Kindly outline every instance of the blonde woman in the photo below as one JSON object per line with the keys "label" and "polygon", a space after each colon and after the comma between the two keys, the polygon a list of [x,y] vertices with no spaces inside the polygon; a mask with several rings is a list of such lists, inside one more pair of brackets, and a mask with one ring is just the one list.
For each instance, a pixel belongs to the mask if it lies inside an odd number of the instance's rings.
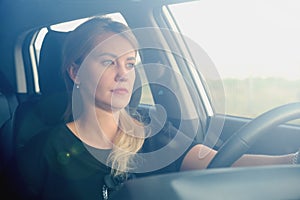
{"label": "blonde woman", "polygon": [[[70,103],[66,111],[66,122],[33,137],[18,154],[18,161],[20,172],[20,178],[23,182],[24,198],[37,199],[108,199],[117,188],[125,181],[133,177],[162,173],[173,172],[182,170],[205,169],[216,153],[215,151],[203,145],[194,143],[183,137],[168,150],[176,152],[176,148],[181,145],[187,145],[176,159],[160,168],[145,170],[138,170],[147,159],[139,157],[139,153],[155,151],[167,143],[176,134],[176,130],[169,124],[165,124],[160,133],[151,139],[144,139],[147,134],[141,122],[132,117],[126,108],[131,98],[136,75],[135,68],[138,44],[133,34],[127,26],[106,18],[94,18],[82,24],[69,34],[65,43],[63,69],[67,87],[70,92]],[[233,164],[236,166],[290,163],[295,156],[294,154],[280,156],[267,156],[245,155]],[[169,158],[163,156],[156,159],[161,162]],[[205,156],[199,157],[199,151],[206,152]]]}

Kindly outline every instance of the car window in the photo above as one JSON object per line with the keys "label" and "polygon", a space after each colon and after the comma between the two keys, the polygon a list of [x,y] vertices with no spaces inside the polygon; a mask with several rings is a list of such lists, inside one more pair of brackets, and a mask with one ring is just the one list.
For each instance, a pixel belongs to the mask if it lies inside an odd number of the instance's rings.
{"label": "car window", "polygon": [[[49,29],[62,32],[66,32],[74,30],[77,26],[89,19],[90,18],[83,18],[85,19],[80,19],[66,22],[58,24],[51,25]],[[37,56],[37,68],[38,66],[39,58],[39,54],[42,44],[44,38],[49,28],[45,27],[40,30],[33,45]],[[143,84],[142,89],[142,94],[140,103],[143,104],[150,105],[154,105],[154,103],[149,85],[147,84]],[[112,13],[112,14],[105,15],[117,21],[119,21],[127,25],[126,21],[120,13]],[[145,73],[146,72],[142,69],[143,70],[139,70],[141,78],[143,83],[147,83],[147,79]],[[138,54],[137,65],[141,64],[141,60],[139,55]],[[37,92],[39,91],[39,87],[37,86],[36,85],[37,89],[36,88]],[[36,71],[38,70],[33,70]]]}
{"label": "car window", "polygon": [[[299,54],[300,50],[300,24],[298,23],[300,2],[296,0],[285,1],[281,0],[276,1],[272,0],[255,1],[251,0],[203,0],[192,2],[172,5],[168,7],[176,21],[179,28],[182,33],[200,45],[202,49],[206,52],[213,62],[222,80],[225,94],[225,111],[215,106],[215,111],[218,113],[250,118],[256,117],[266,111],[280,105],[296,101],[300,101],[300,58]],[[216,88],[210,87],[210,91]]]}

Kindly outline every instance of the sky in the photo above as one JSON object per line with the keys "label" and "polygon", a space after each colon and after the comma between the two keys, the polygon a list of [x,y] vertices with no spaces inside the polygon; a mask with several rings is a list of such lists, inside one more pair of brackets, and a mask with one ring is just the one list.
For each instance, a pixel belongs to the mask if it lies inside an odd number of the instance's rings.
{"label": "sky", "polygon": [[254,77],[268,77],[273,76],[288,79],[300,79],[300,1],[298,0],[201,0],[201,1],[189,3],[193,6],[187,6],[184,8],[183,4],[171,7],[180,26],[185,35],[189,37],[202,47],[213,61],[222,77],[245,78],[250,75]]}

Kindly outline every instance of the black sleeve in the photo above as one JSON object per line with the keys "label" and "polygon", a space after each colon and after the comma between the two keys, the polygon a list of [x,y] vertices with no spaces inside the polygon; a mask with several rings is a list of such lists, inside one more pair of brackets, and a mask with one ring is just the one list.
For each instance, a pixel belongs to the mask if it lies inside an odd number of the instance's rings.
{"label": "black sleeve", "polygon": [[168,123],[166,127],[167,132],[169,136],[167,137],[174,139],[176,134],[180,134],[181,136],[174,142],[177,143],[177,146],[173,148],[180,148],[181,145],[184,145],[186,148],[183,152],[181,156],[170,165],[174,165],[174,167],[176,171],[180,171],[180,170],[183,160],[187,154],[195,145],[199,144],[200,143],[196,142],[195,138],[191,138],[184,133],[181,132],[177,129],[170,123]]}
{"label": "black sleeve", "polygon": [[[142,152],[153,152],[160,149],[166,146],[170,146],[166,149],[171,153],[168,155],[173,156],[172,152],[177,152],[178,156],[173,162],[166,166],[158,170],[143,174],[139,176],[145,176],[159,174],[163,173],[176,172],[180,171],[183,160],[188,152],[196,145],[198,144],[194,138],[189,138],[186,134],[181,132],[177,129],[169,122],[164,125],[161,131],[152,137],[147,138],[144,143],[143,147]],[[160,162],[161,159],[165,159],[165,157],[161,157],[160,158],[158,154],[157,160],[152,162]]]}

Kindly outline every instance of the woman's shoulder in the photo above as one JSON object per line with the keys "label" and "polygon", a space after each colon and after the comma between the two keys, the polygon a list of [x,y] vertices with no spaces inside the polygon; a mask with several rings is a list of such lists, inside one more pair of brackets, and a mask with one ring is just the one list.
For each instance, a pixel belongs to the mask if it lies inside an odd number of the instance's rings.
{"label": "woman's shoulder", "polygon": [[61,135],[61,133],[66,132],[65,124],[61,123],[54,126],[46,127],[42,129],[33,136],[30,140],[49,140],[49,139],[57,137]]}
{"label": "woman's shoulder", "polygon": [[72,135],[69,131],[65,124],[59,124],[52,127],[45,128],[38,133],[34,136],[22,147],[18,149],[16,155],[20,163],[25,165],[29,161],[33,163],[42,163],[44,162],[57,163],[58,156],[62,153],[68,152],[75,146],[82,146]]}
{"label": "woman's shoulder", "polygon": [[54,126],[48,127],[47,127],[41,130],[38,134],[45,134],[45,136],[49,138],[50,140],[50,138],[61,137],[66,137],[72,135],[71,133],[72,133],[65,123],[60,123]]}
{"label": "woman's shoulder", "polygon": [[64,123],[62,123],[54,126],[48,127],[46,127],[42,129],[33,136],[30,138],[28,140],[21,149],[36,149],[40,148],[40,150],[45,149],[56,144],[58,146],[62,143],[66,143],[65,141],[72,139],[72,134],[69,134],[69,130],[68,129]]}

